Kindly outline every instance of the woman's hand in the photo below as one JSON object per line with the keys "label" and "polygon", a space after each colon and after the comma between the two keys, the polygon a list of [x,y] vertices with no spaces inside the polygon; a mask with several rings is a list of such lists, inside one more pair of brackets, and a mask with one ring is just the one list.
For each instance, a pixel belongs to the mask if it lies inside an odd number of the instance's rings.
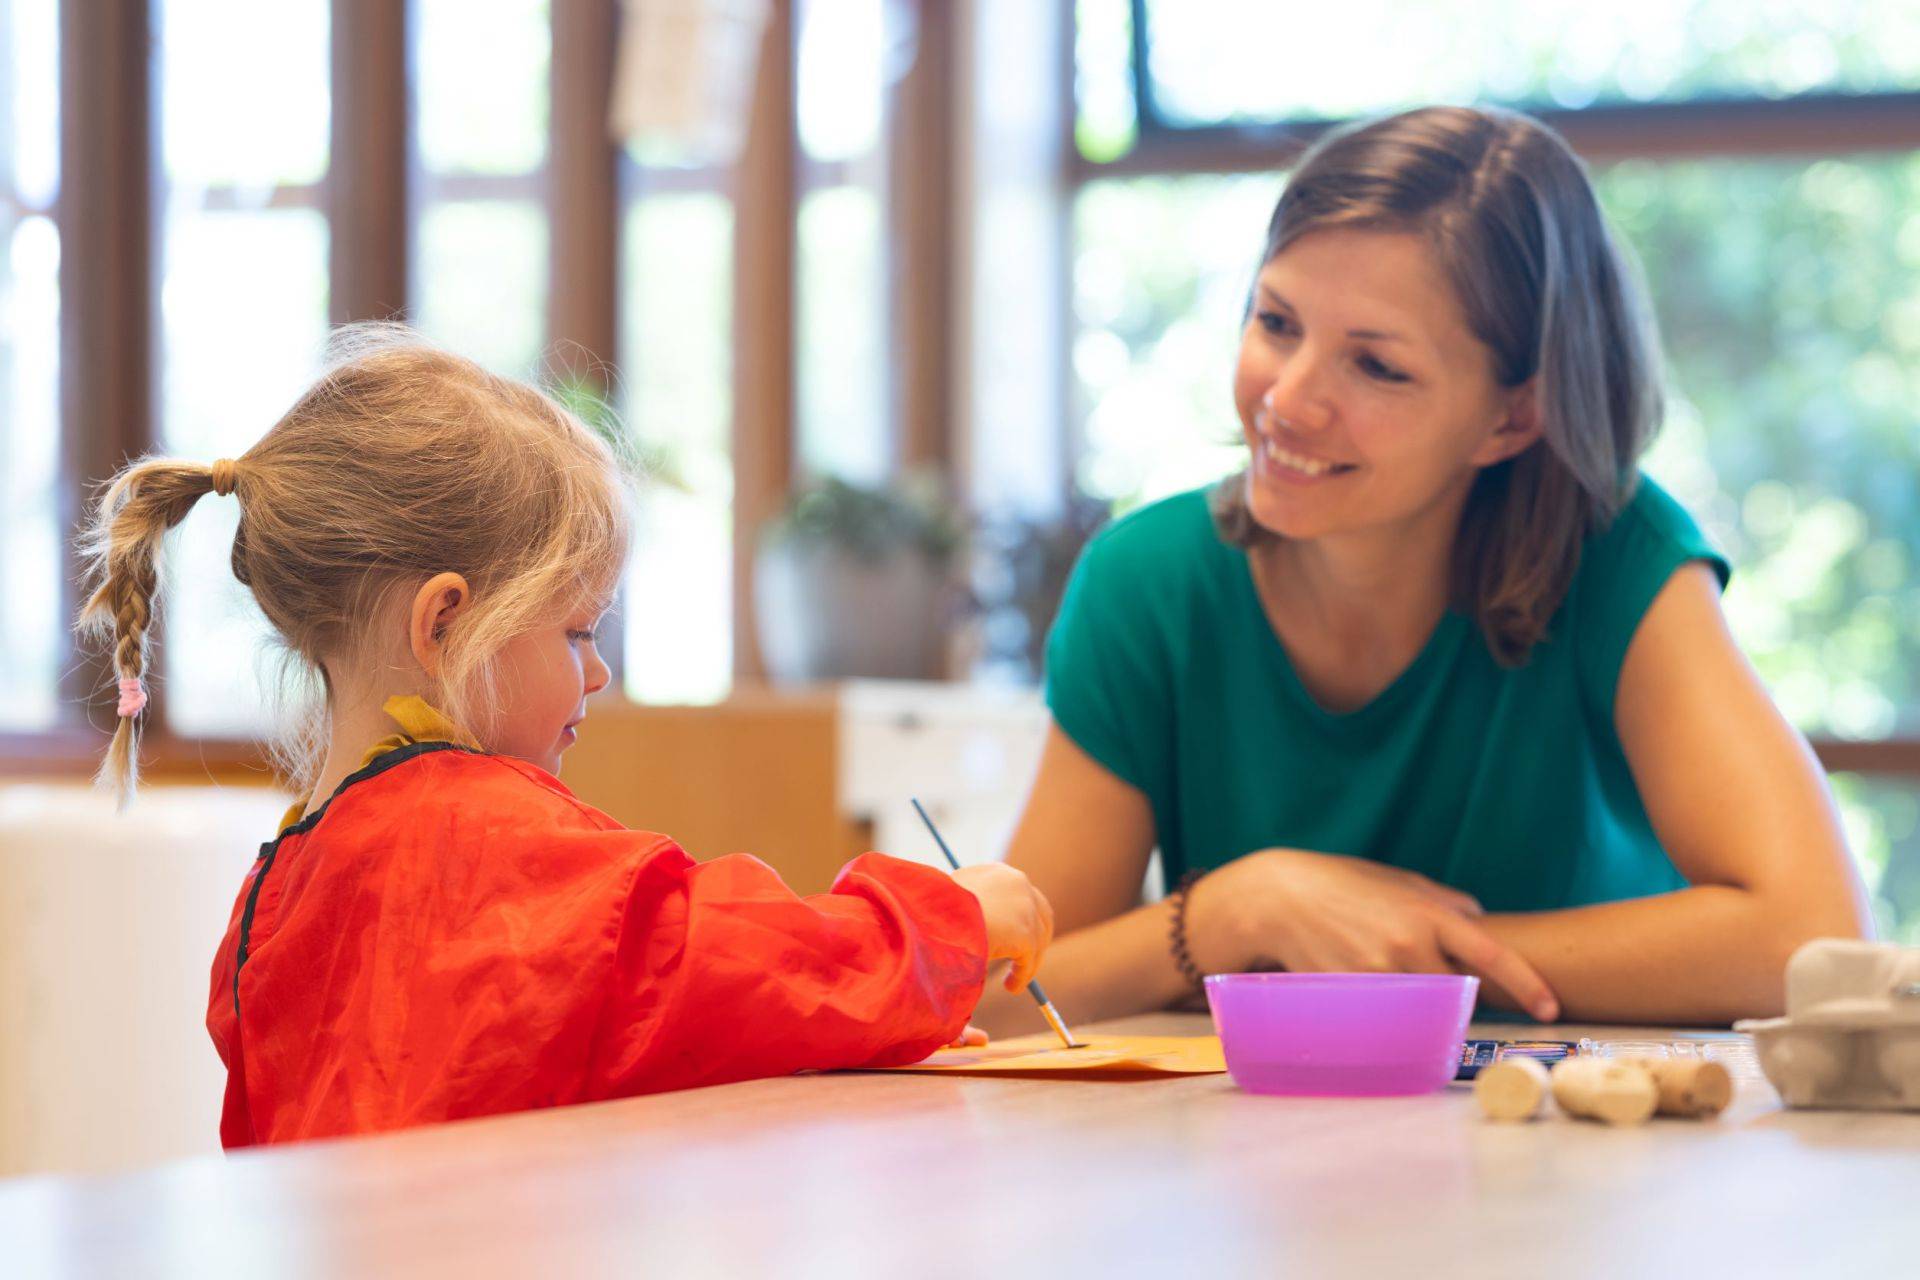
{"label": "woman's hand", "polygon": [[1189,945],[1197,965],[1206,972],[1233,972],[1277,966],[1299,972],[1353,972],[1472,973],[1503,990],[1540,1022],[1559,1017],[1556,996],[1531,964],[1476,923],[1483,910],[1473,898],[1415,873],[1362,859],[1287,849],[1271,849],[1249,854],[1207,875],[1190,890],[1187,911]]}
{"label": "woman's hand", "polygon": [[1054,912],[1046,897],[1032,885],[1026,874],[1000,862],[966,866],[952,873],[955,881],[979,898],[985,918],[990,963],[1005,959],[1013,962],[1004,984],[1009,991],[1017,991],[1032,980],[1054,933]]}

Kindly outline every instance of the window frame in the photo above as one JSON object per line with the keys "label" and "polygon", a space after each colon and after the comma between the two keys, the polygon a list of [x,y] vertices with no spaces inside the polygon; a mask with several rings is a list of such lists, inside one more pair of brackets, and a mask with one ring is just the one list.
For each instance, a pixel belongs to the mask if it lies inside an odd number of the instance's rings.
{"label": "window frame", "polygon": [[[553,39],[548,159],[542,179],[435,176],[433,195],[529,194],[538,180],[550,226],[545,348],[556,376],[595,377],[619,365],[620,222],[630,201],[654,190],[722,190],[734,202],[733,271],[734,646],[736,679],[751,681],[763,673],[751,621],[751,557],[759,525],[778,511],[793,484],[793,216],[799,161],[794,99],[795,0],[772,0],[743,154],[728,171],[642,169],[612,138],[606,123],[622,21],[620,0],[562,0],[550,6]],[[83,564],[73,541],[99,485],[159,443],[157,392],[159,227],[153,196],[160,158],[156,122],[156,0],[63,0],[60,9],[60,184],[52,209],[62,242],[60,445],[56,517],[63,532],[63,618],[75,616]],[[390,0],[330,0],[330,166],[323,182],[280,194],[279,201],[324,208],[329,224],[329,320],[332,325],[406,315],[412,302],[413,213],[426,188],[417,169],[410,81],[414,7]],[[58,720],[44,731],[0,731],[0,777],[76,776],[96,768],[114,717],[111,672],[104,655],[85,651],[69,635],[64,644]],[[156,628],[156,657],[142,755],[148,777],[260,781],[271,772],[263,746],[250,740],[184,737],[167,724],[165,615]],[[922,133],[952,128],[944,101],[918,127]],[[617,676],[622,645],[616,617],[605,643]]]}
{"label": "window frame", "polygon": [[[1920,149],[1920,91],[1873,91],[1861,93],[1819,91],[1773,98],[1750,94],[1648,102],[1605,102],[1582,108],[1562,108],[1538,102],[1506,103],[1559,131],[1578,154],[1590,162],[1632,158],[1661,159]],[[1139,139],[1126,155],[1095,167],[1105,176],[1257,172],[1274,167],[1273,156],[1295,156],[1325,132],[1357,118],[1302,117],[1230,124],[1188,125],[1169,121],[1159,107],[1150,71],[1149,0],[1129,0],[1131,75]]]}
{"label": "window frame", "polygon": [[[1920,92],[1879,91],[1859,94],[1812,93],[1780,98],[1732,97],[1653,103],[1609,103],[1581,109],[1521,107],[1560,133],[1579,156],[1591,164],[1636,159],[1659,161],[1721,157],[1745,159],[1920,151]],[[1157,106],[1149,72],[1148,0],[1128,0],[1131,20],[1131,77],[1137,121],[1135,145],[1109,161],[1092,161],[1081,155],[1075,136],[1077,117],[1072,60],[1077,25],[1070,3],[1062,6],[1067,67],[1063,76],[1063,204],[1069,214],[1080,193],[1091,183],[1117,178],[1274,173],[1292,164],[1316,139],[1349,119],[1300,118],[1260,124],[1182,125],[1167,121]],[[1820,734],[1808,738],[1823,767],[1830,771],[1920,779],[1920,733],[1896,733],[1883,738],[1855,740]],[[1063,256],[1057,304],[1071,330],[1071,252]],[[1073,439],[1079,430],[1070,412],[1063,416],[1063,432]]]}
{"label": "window frame", "polygon": [[[774,56],[757,80],[745,152],[731,172],[641,169],[609,138],[604,118],[619,33],[619,0],[567,0],[553,5],[552,103],[546,196],[551,231],[547,343],[560,362],[618,367],[620,223],[630,200],[651,190],[725,190],[734,198],[734,644],[736,677],[750,681],[762,673],[751,617],[751,556],[760,524],[778,510],[795,481],[794,220],[800,192],[835,177],[800,155],[794,105],[795,0],[774,0],[766,38]],[[62,235],[60,488],[56,506],[66,537],[64,616],[75,612],[80,565],[72,540],[94,487],[157,441],[157,334],[153,29],[156,0],[64,0],[60,8],[61,178],[52,210]],[[920,53],[889,91],[882,133],[894,159],[886,219],[889,328],[902,334],[902,369],[888,395],[893,463],[953,463],[967,452],[952,407],[962,396],[951,338],[965,313],[947,244],[954,236],[959,104],[968,92],[956,70],[969,19],[943,5],[919,6]],[[329,321],[393,317],[409,308],[412,204],[416,197],[409,76],[412,6],[384,0],[332,0],[330,168],[323,185],[281,193],[281,203],[320,204],[329,216]],[[1590,161],[1920,150],[1920,92],[1602,106],[1537,112]],[[1084,159],[1073,142],[1073,4],[1055,6],[1060,32],[1061,222],[1086,184],[1111,177],[1273,172],[1339,120],[1292,120],[1265,126],[1174,126],[1159,118],[1142,78],[1145,0],[1132,0],[1139,135],[1129,152],[1104,164]],[[105,662],[69,644],[60,689],[62,718],[46,732],[0,732],[0,773],[69,776],[94,767],[113,715]],[[259,776],[267,765],[250,741],[182,739],[165,726],[165,680],[156,681],[145,754],[152,776]],[[1829,769],[1920,777],[1920,735],[1868,741],[1816,739],[1815,748]],[[459,179],[441,194],[487,194],[495,184],[525,195],[525,180]],[[1070,330],[1069,261],[1064,254],[1052,312]],[[1074,434],[1065,379],[1058,407],[1063,458]]]}

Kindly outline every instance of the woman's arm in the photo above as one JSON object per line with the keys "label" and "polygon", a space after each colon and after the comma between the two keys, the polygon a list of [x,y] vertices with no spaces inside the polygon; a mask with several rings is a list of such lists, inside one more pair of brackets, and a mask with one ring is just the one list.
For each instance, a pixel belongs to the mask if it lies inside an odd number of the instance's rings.
{"label": "woman's arm", "polygon": [[[1052,724],[1024,812],[1010,842],[1006,862],[1025,873],[1055,907],[1056,936],[1040,976],[1050,998],[1070,1022],[1092,1021],[1164,1007],[1188,991],[1167,949],[1168,905],[1140,905],[1141,887],[1155,840],[1152,812],[1144,795],[1096,762]],[[998,1036],[1046,1029],[1025,990],[1011,994],[991,983],[973,1021]]]}
{"label": "woman's arm", "polygon": [[1678,570],[1652,604],[1627,648],[1614,705],[1617,729],[1633,776],[1660,843],[1691,887],[1655,897],[1562,911],[1488,917],[1487,928],[1527,957],[1557,992],[1570,1019],[1717,1024],[1781,1011],[1786,958],[1808,938],[1866,935],[1871,919],[1821,769],[1804,740],[1781,716],[1725,626],[1715,577],[1697,562]]}
{"label": "woman's arm", "polygon": [[[1475,972],[1543,1018],[1556,1016],[1553,993],[1520,955],[1482,929],[1477,902],[1414,873],[1351,858],[1291,849],[1264,849],[1247,854],[1201,880],[1190,895],[1186,929],[1192,959],[1204,973],[1280,966],[1300,970]],[[1069,1021],[1093,1021],[1162,1007],[1194,995],[1170,955],[1170,904],[1139,905],[1140,887],[1155,838],[1152,810],[1143,795],[1092,759],[1055,726],[1050,734],[1025,812],[1013,838],[1007,861],[1027,874],[1054,905],[1059,933],[1042,974],[1049,995]],[[1040,1028],[1038,1015],[1026,998],[990,988],[973,1020],[999,1035]]]}

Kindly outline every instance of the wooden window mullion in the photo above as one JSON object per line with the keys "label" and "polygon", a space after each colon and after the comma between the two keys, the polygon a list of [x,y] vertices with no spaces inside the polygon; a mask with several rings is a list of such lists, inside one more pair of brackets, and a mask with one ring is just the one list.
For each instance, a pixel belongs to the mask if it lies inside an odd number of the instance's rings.
{"label": "wooden window mullion", "polygon": [[[61,242],[60,470],[59,522],[66,535],[62,617],[73,617],[83,564],[75,543],[93,490],[129,460],[153,448],[157,437],[153,358],[156,330],[153,199],[157,150],[152,75],[155,39],[149,0],[65,0],[60,10],[60,187],[56,210]],[[83,706],[94,720],[112,719],[111,670],[107,655],[91,654],[65,665],[60,688],[62,703]]]}
{"label": "wooden window mullion", "polygon": [[331,148],[327,182],[330,238],[329,313],[332,324],[402,316],[409,307],[409,162],[412,121],[409,87],[409,26],[412,4],[398,0],[333,0],[331,52]]}
{"label": "wooden window mullion", "polygon": [[[550,216],[547,336],[552,376],[586,385],[598,396],[612,397],[611,374],[619,355],[620,222],[619,151],[609,127],[619,29],[619,0],[556,0],[552,9],[548,191]],[[613,670],[616,689],[624,673],[624,610],[617,608],[603,624],[599,650]]]}
{"label": "wooden window mullion", "polygon": [[955,460],[952,328],[957,317],[952,247],[955,235],[956,23],[954,6],[944,0],[920,0],[906,9],[915,25],[915,54],[910,68],[889,95],[888,128],[887,328],[899,341],[900,359],[888,373],[891,455],[894,467],[932,467],[957,478]]}
{"label": "wooden window mullion", "polygon": [[793,482],[795,445],[795,301],[796,149],[794,0],[773,0],[753,95],[745,147],[735,174],[735,257],[733,277],[734,344],[732,458],[733,472],[733,648],[735,675],[749,679],[762,678],[765,669],[754,626],[752,571],[759,530],[783,505]]}
{"label": "wooden window mullion", "polygon": [[608,116],[614,77],[617,24],[617,0],[557,0],[552,9],[551,136],[549,172],[551,217],[548,334],[558,373],[592,377],[601,383],[617,351],[618,233],[617,149],[609,133]]}

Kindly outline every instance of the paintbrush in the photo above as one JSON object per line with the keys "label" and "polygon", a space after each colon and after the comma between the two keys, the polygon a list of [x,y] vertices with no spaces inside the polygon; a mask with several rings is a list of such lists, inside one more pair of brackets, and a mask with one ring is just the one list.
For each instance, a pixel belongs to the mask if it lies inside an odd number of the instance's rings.
{"label": "paintbrush", "polygon": [[[1027,984],[1027,989],[1039,1007],[1045,1019],[1067,1048],[1079,1048],[1085,1046],[1076,1040],[1037,981],[1033,980]],[[910,798],[912,804],[943,854],[955,871],[961,870],[961,864],[946,843],[928,813],[916,798]]]}

